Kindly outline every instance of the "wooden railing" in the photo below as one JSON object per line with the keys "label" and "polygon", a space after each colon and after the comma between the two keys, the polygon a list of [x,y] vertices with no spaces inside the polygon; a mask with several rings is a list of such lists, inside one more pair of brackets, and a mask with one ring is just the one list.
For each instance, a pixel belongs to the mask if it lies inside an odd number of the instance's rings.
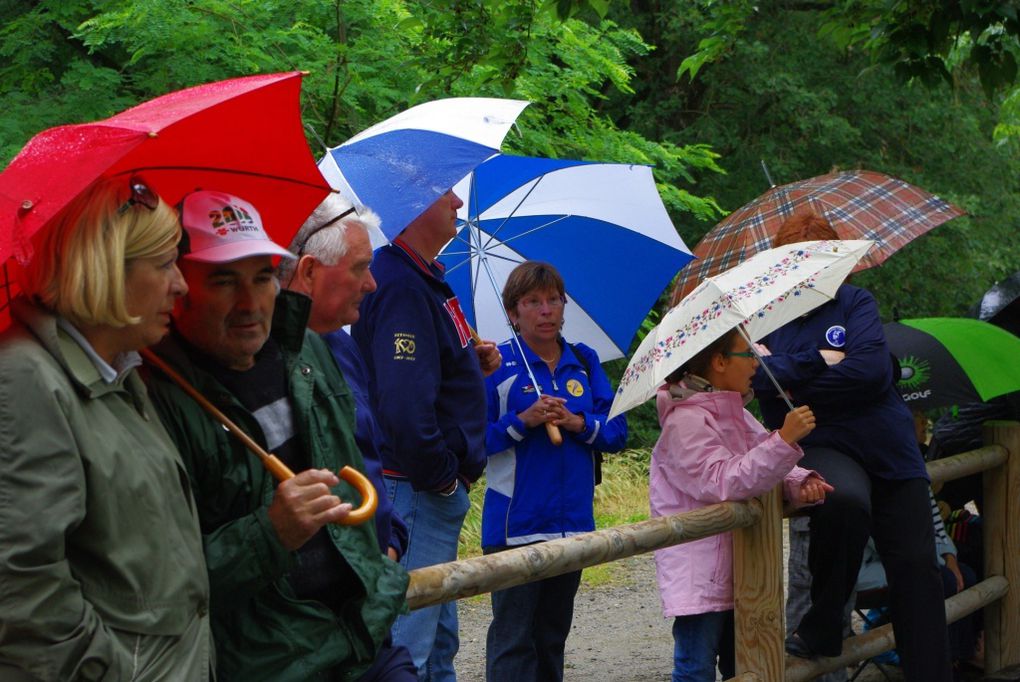
{"label": "wooden railing", "polygon": [[[784,647],[784,623],[782,545],[782,505],[779,488],[753,501],[715,504],[694,511],[509,550],[494,554],[412,570],[407,596],[410,608],[414,609],[514,586],[729,531],[734,531],[734,583],[737,680],[769,682],[777,680],[803,681],[892,649],[895,645],[890,624],[846,640],[841,656],[808,660],[785,657]],[[983,517],[985,580],[945,601],[948,622],[984,607],[986,675],[1020,663],[1020,437],[1020,424],[1013,422],[990,422],[985,425],[985,447],[928,464],[933,484],[984,471],[984,500]]]}

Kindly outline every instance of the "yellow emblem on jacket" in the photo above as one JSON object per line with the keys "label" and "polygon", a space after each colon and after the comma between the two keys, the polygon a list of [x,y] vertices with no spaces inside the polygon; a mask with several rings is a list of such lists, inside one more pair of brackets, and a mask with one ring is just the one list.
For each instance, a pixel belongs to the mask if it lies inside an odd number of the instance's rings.
{"label": "yellow emblem on jacket", "polygon": [[394,360],[415,360],[414,356],[416,348],[415,339],[413,334],[401,332],[394,333]]}
{"label": "yellow emblem on jacket", "polygon": [[566,389],[569,394],[575,397],[579,397],[584,393],[584,389],[582,384],[578,380],[574,379],[570,379],[566,384]]}

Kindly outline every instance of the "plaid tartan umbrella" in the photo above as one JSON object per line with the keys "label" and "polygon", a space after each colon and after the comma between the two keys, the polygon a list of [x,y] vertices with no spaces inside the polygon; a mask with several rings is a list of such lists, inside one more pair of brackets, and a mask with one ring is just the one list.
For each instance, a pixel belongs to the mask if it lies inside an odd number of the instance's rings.
{"label": "plaid tartan umbrella", "polygon": [[868,239],[877,244],[856,267],[857,271],[877,266],[913,239],[949,220],[965,214],[962,210],[942,199],[906,182],[878,172],[861,170],[827,174],[769,189],[766,193],[732,213],[707,233],[694,249],[696,259],[681,272],[673,293],[671,305],[675,305],[704,279],[739,264],[755,253],[771,248],[773,238],[787,218],[800,208],[811,207],[829,220],[841,239]]}

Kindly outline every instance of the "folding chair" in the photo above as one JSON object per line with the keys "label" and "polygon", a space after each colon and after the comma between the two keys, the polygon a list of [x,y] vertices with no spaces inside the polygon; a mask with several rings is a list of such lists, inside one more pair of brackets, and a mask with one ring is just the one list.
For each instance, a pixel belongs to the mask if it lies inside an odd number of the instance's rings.
{"label": "folding chair", "polygon": [[[882,587],[858,592],[855,595],[854,610],[863,621],[871,627],[877,627],[880,623],[873,622],[867,614],[869,610],[882,608],[888,606],[888,587]],[[866,670],[869,665],[874,665],[888,682],[892,682],[895,680],[886,669],[886,665],[872,658],[868,658],[859,662],[849,678],[849,682],[853,682]]]}

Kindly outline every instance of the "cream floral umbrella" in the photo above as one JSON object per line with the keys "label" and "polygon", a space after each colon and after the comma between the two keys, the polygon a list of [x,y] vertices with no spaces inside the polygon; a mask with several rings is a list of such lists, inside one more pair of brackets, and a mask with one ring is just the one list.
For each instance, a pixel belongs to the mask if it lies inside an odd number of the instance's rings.
{"label": "cream floral umbrella", "polygon": [[760,252],[742,263],[720,274],[706,279],[665,315],[660,323],[645,337],[622,376],[609,416],[611,418],[648,400],[669,375],[726,332],[738,326],[749,344],[834,298],[836,290],[874,244],[871,240],[835,240],[797,243]]}

